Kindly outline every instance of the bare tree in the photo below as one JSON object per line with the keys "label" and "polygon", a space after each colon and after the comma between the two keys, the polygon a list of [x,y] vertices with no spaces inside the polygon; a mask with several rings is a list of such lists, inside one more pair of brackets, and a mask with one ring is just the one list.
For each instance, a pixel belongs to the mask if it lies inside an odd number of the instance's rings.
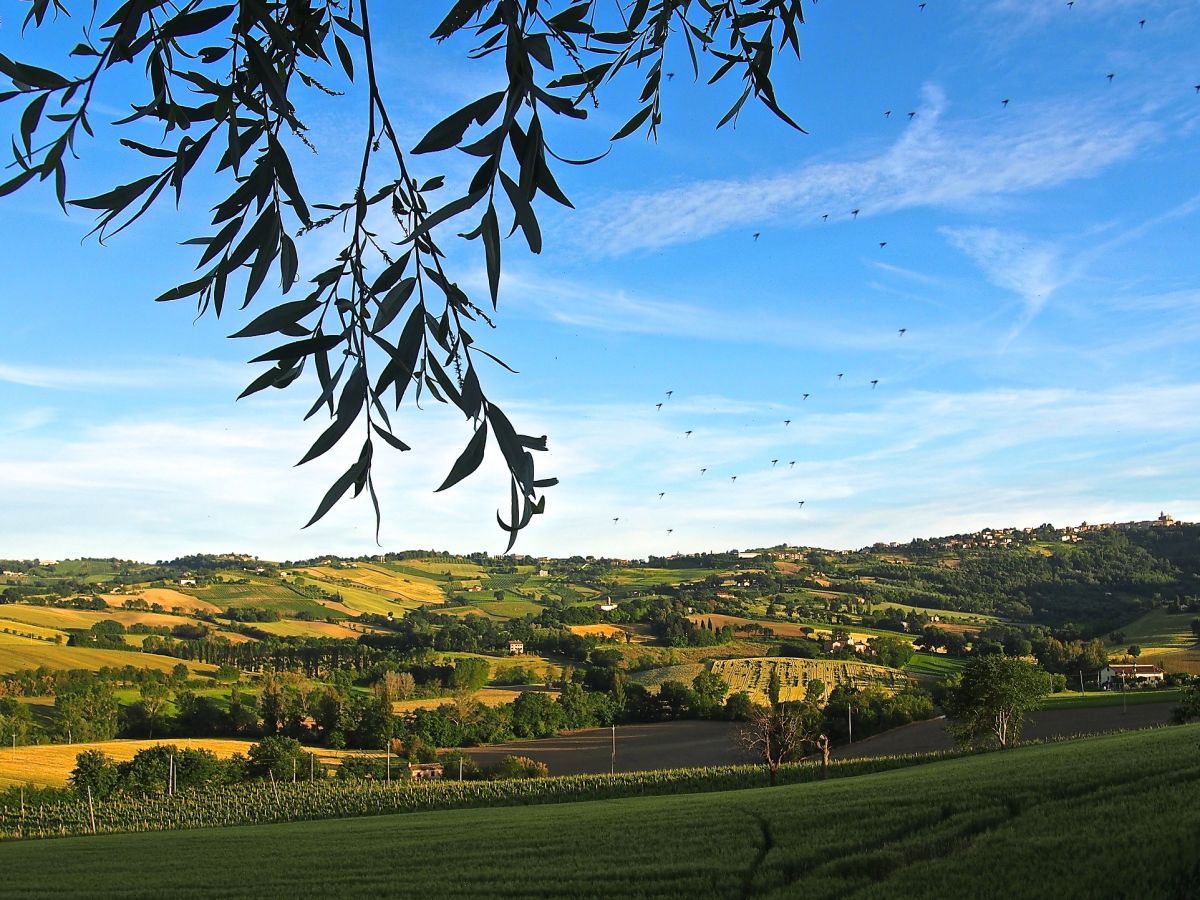
{"label": "bare tree", "polygon": [[787,704],[779,703],[769,707],[758,707],[739,732],[739,741],[742,747],[763,761],[767,766],[770,786],[776,786],[779,767],[784,762],[793,759],[800,754],[805,746],[815,739],[814,717],[810,714],[808,704]]}

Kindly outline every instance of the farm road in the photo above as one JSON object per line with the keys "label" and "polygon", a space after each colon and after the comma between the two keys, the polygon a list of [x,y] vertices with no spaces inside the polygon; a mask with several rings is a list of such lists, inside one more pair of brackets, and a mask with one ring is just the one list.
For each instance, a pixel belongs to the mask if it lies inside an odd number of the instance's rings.
{"label": "farm road", "polygon": [[[1023,739],[1042,739],[1125,729],[1132,730],[1167,724],[1177,703],[1173,702],[1133,705],[1123,714],[1121,706],[1044,710],[1031,714],[1022,734]],[[900,727],[834,750],[833,757],[840,758],[917,753],[952,749],[955,743],[945,729],[945,719],[939,718]]]}

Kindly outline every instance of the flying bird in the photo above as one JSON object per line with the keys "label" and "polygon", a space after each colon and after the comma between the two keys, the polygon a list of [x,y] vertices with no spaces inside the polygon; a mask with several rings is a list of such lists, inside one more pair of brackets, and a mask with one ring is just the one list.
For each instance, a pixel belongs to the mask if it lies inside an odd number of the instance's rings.
{"label": "flying bird", "polygon": [[805,393],[802,396],[802,400],[806,400],[810,395],[811,394]]}
{"label": "flying bird", "polygon": [[705,474],[707,470],[707,468],[701,468],[700,471],[701,475]]}
{"label": "flying bird", "polygon": [[887,110],[884,114],[885,118],[890,118],[890,116],[892,111],[891,110]]}
{"label": "flying bird", "polygon": [[673,529],[667,529],[667,534],[669,535],[674,532],[672,531],[675,529],[671,528]]}
{"label": "flying bird", "polygon": [[663,405],[664,404],[660,402],[660,403],[655,404],[657,410],[661,411],[661,409]]}
{"label": "flying bird", "polygon": [[789,462],[789,468],[793,468],[795,464],[795,462],[794,460]]}
{"label": "flying bird", "polygon": [[802,508],[805,503],[804,499],[800,501],[798,501],[799,506]]}
{"label": "flying bird", "polygon": [[853,209],[851,212],[852,218],[856,219],[860,211],[859,209]]}
{"label": "flying bird", "polygon": [[[821,216],[823,222],[826,222],[830,214],[826,213]],[[1200,91],[1200,87],[1198,87],[1198,91]]]}
{"label": "flying bird", "polygon": [[738,476],[734,475],[736,476],[731,476],[731,481],[736,482]]}
{"label": "flying bird", "polygon": [[1194,85],[1194,86],[1196,93],[1200,94],[1200,84],[1196,84],[1198,85]]}
{"label": "flying bird", "polygon": [[910,111],[907,115],[909,120],[911,120],[915,117],[916,113],[915,111]]}
{"label": "flying bird", "polygon": [[665,392],[665,394],[668,399],[672,397],[673,393],[673,390],[669,390]]}
{"label": "flying bird", "polygon": [[1009,99],[1004,99],[1000,102],[1002,102],[1002,106],[1006,108],[1010,102]]}
{"label": "flying bird", "polygon": [[837,379],[840,380],[843,378],[844,373],[838,373],[837,375]]}
{"label": "flying bird", "polygon": [[1108,73],[1107,78],[1110,84],[1111,83],[1115,77],[1115,73]]}
{"label": "flying bird", "polygon": [[756,231],[753,235],[753,238],[756,242],[759,238],[761,233]]}
{"label": "flying bird", "polygon": [[1067,4],[1068,8],[1073,8],[1074,4],[1074,0],[1068,0]]}
{"label": "flying bird", "polygon": [[878,383],[878,378],[870,382],[873,390],[877,385]]}
{"label": "flying bird", "polygon": [[921,12],[922,11],[924,10],[927,4],[924,2],[918,4],[918,8]]}
{"label": "flying bird", "polygon": [[693,432],[692,430],[688,430],[684,432],[685,436],[686,437],[690,437],[690,436]]}
{"label": "flying bird", "polygon": [[668,82],[669,81],[673,80],[675,73],[671,72],[667,72],[669,73],[666,73],[667,77]]}
{"label": "flying bird", "polygon": [[881,241],[880,243],[879,241],[879,246],[881,249],[885,247],[886,247],[887,243],[886,241]]}
{"label": "flying bird", "polygon": [[1139,27],[1143,30],[1147,20],[1142,18],[1139,22]]}
{"label": "flying bird", "polygon": [[665,492],[659,492],[657,497],[661,500],[665,495]]}
{"label": "flying bird", "polygon": [[620,518],[621,517],[615,517],[611,520],[615,523],[619,522]]}
{"label": "flying bird", "polygon": [[901,337],[906,333],[907,329],[908,328],[900,328],[899,330],[899,334]]}
{"label": "flying bird", "polygon": [[772,461],[771,459],[772,467],[775,467],[779,460],[777,459],[773,459]]}
{"label": "flying bird", "polygon": [[789,426],[791,421],[790,419],[785,419],[787,420],[783,420],[785,425],[785,427]]}

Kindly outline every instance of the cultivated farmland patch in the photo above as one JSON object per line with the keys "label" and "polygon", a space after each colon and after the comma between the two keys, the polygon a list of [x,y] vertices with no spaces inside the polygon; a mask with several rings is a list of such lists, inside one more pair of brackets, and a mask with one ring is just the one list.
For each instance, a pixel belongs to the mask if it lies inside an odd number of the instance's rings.
{"label": "cultivated farmland patch", "polygon": [[712,671],[725,681],[731,692],[745,691],[760,702],[768,701],[768,687],[772,670],[777,671],[781,683],[780,698],[783,702],[804,700],[809,681],[818,680],[825,685],[825,698],[838,685],[849,685],[860,688],[872,683],[892,691],[898,690],[910,681],[904,673],[887,667],[848,660],[817,660],[786,658],[719,659],[712,663]]}

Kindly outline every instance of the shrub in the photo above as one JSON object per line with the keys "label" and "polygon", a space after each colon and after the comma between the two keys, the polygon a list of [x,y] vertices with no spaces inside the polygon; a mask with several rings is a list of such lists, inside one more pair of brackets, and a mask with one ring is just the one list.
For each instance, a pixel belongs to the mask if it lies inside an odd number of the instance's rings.
{"label": "shrub", "polygon": [[491,773],[493,778],[497,780],[542,778],[549,776],[549,767],[545,764],[527,757],[508,755],[503,758],[494,768]]}

